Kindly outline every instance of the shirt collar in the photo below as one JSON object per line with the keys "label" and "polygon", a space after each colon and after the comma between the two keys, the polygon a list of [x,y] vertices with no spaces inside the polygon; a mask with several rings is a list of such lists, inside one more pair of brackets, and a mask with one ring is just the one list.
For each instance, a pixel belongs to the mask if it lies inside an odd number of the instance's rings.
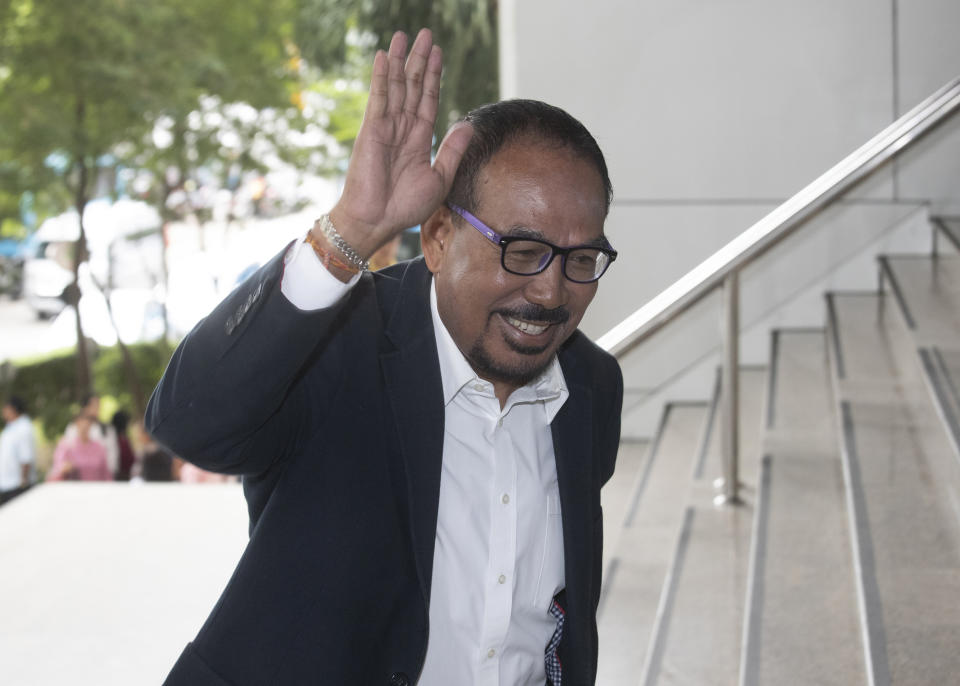
{"label": "shirt collar", "polygon": [[[435,285],[435,281],[431,279],[430,294],[430,305],[439,360],[445,407],[449,404],[466,385],[480,380],[454,341],[439,315]],[[523,402],[543,402],[548,424],[551,422],[570,394],[558,358],[554,355],[547,369],[538,377],[512,394],[505,411],[512,405]]]}

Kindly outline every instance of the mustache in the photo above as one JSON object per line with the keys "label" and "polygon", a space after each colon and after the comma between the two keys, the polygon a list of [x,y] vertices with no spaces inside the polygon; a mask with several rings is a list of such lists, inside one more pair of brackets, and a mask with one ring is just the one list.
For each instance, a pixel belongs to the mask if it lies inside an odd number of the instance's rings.
{"label": "mustache", "polygon": [[497,310],[496,313],[503,316],[533,322],[541,322],[551,324],[561,324],[567,322],[570,316],[569,311],[563,306],[551,309],[546,308],[540,305],[529,303],[514,308]]}

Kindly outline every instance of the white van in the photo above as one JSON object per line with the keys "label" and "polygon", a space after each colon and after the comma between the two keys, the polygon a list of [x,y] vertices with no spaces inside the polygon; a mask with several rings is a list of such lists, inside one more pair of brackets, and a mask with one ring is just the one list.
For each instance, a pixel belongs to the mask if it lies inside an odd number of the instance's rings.
{"label": "white van", "polygon": [[[119,303],[137,303],[133,319],[143,320],[145,310],[156,311],[155,295],[157,284],[161,278],[162,240],[160,236],[161,218],[154,208],[140,201],[122,200],[112,203],[103,198],[89,202],[84,213],[84,224],[90,260],[81,268],[80,283],[82,295],[81,308],[86,328],[95,339],[115,338],[109,331],[97,336],[97,329],[112,329],[102,294],[95,284],[99,284],[109,291],[116,315]],[[65,288],[73,282],[73,265],[75,245],[80,232],[76,211],[72,210],[45,221],[29,241],[30,248],[23,267],[23,297],[41,319],[58,315],[66,307],[62,296]],[[128,306],[119,325],[128,325],[131,313]],[[132,338],[141,338],[135,331]]]}
{"label": "white van", "polygon": [[22,296],[40,318],[47,318],[57,314],[62,310],[65,304],[61,296],[64,290],[73,281],[72,266],[74,242],[60,239],[46,239],[37,237],[28,241],[29,252],[23,266],[23,277]]}

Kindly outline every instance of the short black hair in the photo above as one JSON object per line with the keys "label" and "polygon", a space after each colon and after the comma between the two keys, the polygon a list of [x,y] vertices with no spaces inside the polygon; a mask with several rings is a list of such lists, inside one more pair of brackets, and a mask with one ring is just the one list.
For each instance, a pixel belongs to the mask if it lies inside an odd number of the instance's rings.
{"label": "short black hair", "polygon": [[473,125],[473,135],[462,159],[446,201],[471,210],[477,207],[476,180],[483,168],[497,152],[509,143],[519,140],[527,140],[565,148],[594,165],[600,176],[605,190],[605,207],[609,210],[613,192],[604,156],[596,141],[583,124],[561,108],[537,100],[513,99],[485,105],[471,111],[463,119]]}
{"label": "short black hair", "polygon": [[111,423],[115,430],[119,434],[125,434],[128,428],[130,420],[130,415],[126,410],[120,409],[113,414],[111,419]]}
{"label": "short black hair", "polygon": [[25,413],[26,407],[24,400],[20,396],[12,395],[6,400],[5,404],[13,408],[17,415],[21,415]]}

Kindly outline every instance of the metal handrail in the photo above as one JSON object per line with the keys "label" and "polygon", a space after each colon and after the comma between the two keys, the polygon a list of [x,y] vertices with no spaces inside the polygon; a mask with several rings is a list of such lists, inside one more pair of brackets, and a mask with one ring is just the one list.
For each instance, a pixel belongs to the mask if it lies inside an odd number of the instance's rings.
{"label": "metal handrail", "polygon": [[742,269],[801,226],[809,219],[926,133],[960,109],[960,76],[938,90],[810,184],[728,243],[597,340],[598,345],[620,358],[717,288],[723,287],[723,340],[721,406],[721,441],[723,476],[718,482],[723,491],[715,500],[718,504],[739,504],[739,385],[737,372],[739,365],[739,274]]}
{"label": "metal handrail", "polygon": [[938,90],[847,157],[706,259],[682,277],[597,339],[597,344],[619,358],[722,284],[729,275],[740,270],[801,225],[812,216],[960,108],[960,76]]}

